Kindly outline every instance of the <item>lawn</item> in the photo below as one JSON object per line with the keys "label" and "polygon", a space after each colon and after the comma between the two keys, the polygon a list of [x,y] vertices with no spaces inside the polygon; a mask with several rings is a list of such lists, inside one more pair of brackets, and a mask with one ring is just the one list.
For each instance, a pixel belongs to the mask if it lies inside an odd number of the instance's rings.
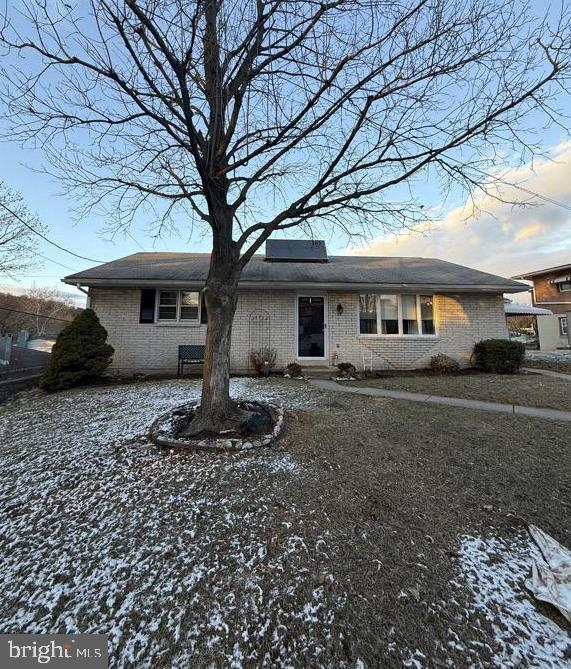
{"label": "lawn", "polygon": [[528,418],[321,392],[298,380],[233,380],[234,394],[280,401],[288,409],[286,434],[277,446],[261,451],[233,454],[159,452],[145,439],[144,430],[158,413],[198,395],[198,382],[185,380],[77,390],[47,397],[27,398],[0,407],[0,433],[3,480],[2,507],[1,632],[101,632],[110,634],[111,667],[353,667],[531,667],[561,669],[570,665],[571,645],[563,618],[547,605],[536,605],[523,586],[534,550],[525,531],[525,523],[535,523],[570,546],[568,425]]}
{"label": "lawn", "polygon": [[442,375],[418,375],[388,376],[360,381],[356,385],[417,393],[530,406],[571,411],[571,381],[534,374],[521,373],[516,375],[478,374]]}
{"label": "lawn", "polygon": [[528,368],[535,368],[548,370],[571,375],[571,361],[538,360],[530,359],[526,359],[524,365]]}
{"label": "lawn", "polygon": [[540,368],[567,374],[571,374],[571,351],[567,350],[561,350],[552,352],[536,351],[527,351],[524,366],[531,368]]}

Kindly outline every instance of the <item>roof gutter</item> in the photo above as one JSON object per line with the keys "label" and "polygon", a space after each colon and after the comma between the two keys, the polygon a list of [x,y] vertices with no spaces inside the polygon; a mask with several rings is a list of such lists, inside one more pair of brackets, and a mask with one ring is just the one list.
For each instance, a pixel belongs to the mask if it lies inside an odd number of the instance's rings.
{"label": "roof gutter", "polygon": [[[241,281],[238,285],[239,289],[246,290],[322,290],[377,291],[383,290],[392,291],[435,291],[443,293],[456,293],[460,292],[471,293],[481,292],[494,293],[517,293],[530,290],[529,286],[522,284],[436,284],[387,283],[291,282],[246,281]],[[150,287],[200,289],[204,288],[204,281],[189,281],[138,279],[91,279],[87,278],[82,281],[83,285],[96,287],[115,288],[146,288]],[[79,285],[75,279],[67,280],[63,278],[63,282],[72,285]]]}

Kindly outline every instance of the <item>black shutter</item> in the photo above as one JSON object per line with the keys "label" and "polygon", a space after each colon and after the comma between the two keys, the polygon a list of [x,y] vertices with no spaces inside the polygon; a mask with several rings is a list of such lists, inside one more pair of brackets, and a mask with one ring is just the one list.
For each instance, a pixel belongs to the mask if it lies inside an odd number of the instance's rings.
{"label": "black shutter", "polygon": [[206,324],[207,322],[207,316],[206,301],[204,297],[204,296],[203,292],[200,296],[200,323],[202,324]]}
{"label": "black shutter", "polygon": [[139,323],[153,323],[155,319],[155,313],[156,289],[141,289],[140,316]]}

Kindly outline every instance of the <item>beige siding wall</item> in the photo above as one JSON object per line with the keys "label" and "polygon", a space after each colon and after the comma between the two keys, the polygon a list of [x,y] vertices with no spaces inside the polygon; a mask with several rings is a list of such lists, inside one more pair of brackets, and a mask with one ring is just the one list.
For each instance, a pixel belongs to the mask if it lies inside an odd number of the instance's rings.
{"label": "beige siding wall", "polygon": [[[358,294],[349,292],[331,292],[327,295],[328,313],[327,342],[327,361],[305,361],[304,366],[322,366],[348,360],[359,368],[371,366],[375,369],[412,369],[426,366],[433,355],[442,351],[468,365],[473,344],[481,339],[494,337],[505,338],[507,334],[502,295],[435,295],[435,314],[437,337],[363,337],[358,335]],[[131,289],[92,289],[90,302],[109,334],[109,341],[115,348],[113,369],[119,372],[176,373],[178,344],[204,343],[206,326],[139,324],[140,291]],[[250,317],[253,312],[269,314],[269,336],[271,345],[277,349],[279,367],[295,359],[296,291],[241,291],[234,323],[231,354],[232,370],[237,373],[248,371],[248,353],[250,338]],[[337,313],[337,304],[343,304],[343,315]]]}

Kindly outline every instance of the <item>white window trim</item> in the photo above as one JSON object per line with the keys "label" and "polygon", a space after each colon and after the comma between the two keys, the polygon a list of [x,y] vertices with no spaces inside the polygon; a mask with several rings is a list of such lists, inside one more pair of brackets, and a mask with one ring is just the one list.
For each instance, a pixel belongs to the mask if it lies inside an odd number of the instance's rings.
{"label": "white window trim", "polygon": [[[571,292],[571,282],[566,282],[561,282],[557,284],[558,286],[558,292],[560,293],[564,293]],[[563,289],[561,286],[569,284],[570,284],[570,287],[568,288]]]}
{"label": "white window trim", "polygon": [[[360,333],[360,302],[358,296],[357,303],[357,336],[360,338],[377,339],[381,338],[392,339],[403,339],[407,340],[422,339],[433,339],[438,338],[439,334],[434,303],[434,294],[428,293],[420,293],[416,294],[410,293],[367,293],[360,293],[357,295],[368,294],[374,294],[376,301],[377,334]],[[387,296],[393,296],[397,296],[398,324],[399,332],[394,334],[385,334],[381,332],[381,321],[380,298]],[[403,334],[403,324],[402,295],[414,295],[416,299],[416,310],[418,334]],[[420,307],[420,296],[430,296],[433,300],[433,314],[434,334],[422,334],[422,321]]]}
{"label": "white window trim", "polygon": [[564,337],[568,337],[568,330],[569,324],[567,316],[560,316],[559,319],[559,327],[560,335]]}
{"label": "white window trim", "polygon": [[[199,327],[204,325],[201,320],[202,308],[202,291],[198,290],[160,288],[156,290],[155,301],[155,324],[164,327],[172,326],[181,327]],[[198,293],[198,317],[196,320],[192,319],[180,319],[181,297],[182,292],[194,292]],[[176,319],[159,319],[160,297],[161,292],[177,292],[176,315]]]}

